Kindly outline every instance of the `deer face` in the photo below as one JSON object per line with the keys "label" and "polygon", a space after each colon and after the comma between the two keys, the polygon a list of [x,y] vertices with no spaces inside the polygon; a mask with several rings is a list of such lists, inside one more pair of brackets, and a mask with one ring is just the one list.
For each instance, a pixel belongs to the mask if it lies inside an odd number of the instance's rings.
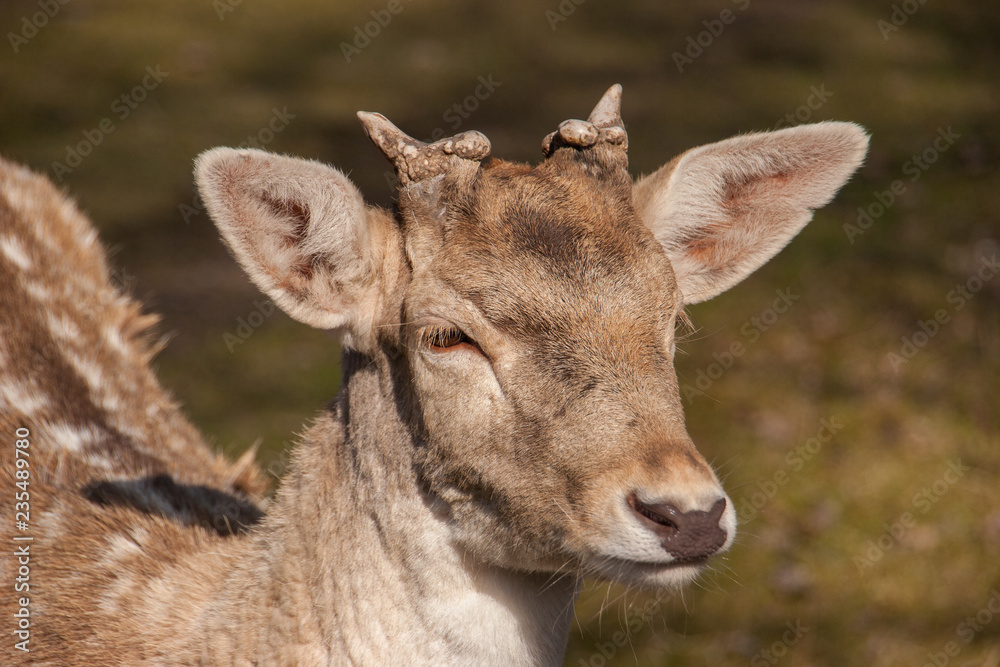
{"label": "deer face", "polygon": [[582,571],[641,584],[679,583],[694,575],[708,558],[731,545],[736,524],[733,506],[686,432],[673,362],[675,321],[683,305],[701,301],[735,284],[780,249],[837,190],[863,159],[867,139],[856,125],[829,123],[734,139],[689,151],[636,185],[627,174],[627,139],[619,114],[620,87],[611,88],[586,121],[567,121],[542,143],[547,159],[536,167],[496,162],[481,166],[490,142],[475,132],[427,145],[414,141],[376,114],[360,114],[369,136],[395,165],[402,185],[396,217],[368,208],[344,175],[324,165],[252,151],[214,150],[199,158],[197,176],[206,204],[237,257],[260,287],[291,315],[314,326],[341,330],[346,344],[364,352],[390,348],[412,382],[403,390],[415,407],[414,454],[420,482],[443,507],[458,543],[486,562],[528,571]]}
{"label": "deer face", "polygon": [[[582,565],[606,576],[633,579],[687,575],[700,561],[731,542],[735,516],[713,473],[685,433],[673,361],[674,325],[682,303],[667,255],[631,207],[631,181],[608,182],[592,174],[568,152],[532,170],[500,163],[480,170],[471,188],[454,195],[435,252],[416,253],[404,307],[408,356],[427,434],[421,469],[433,491],[448,502],[461,538],[477,552],[498,555],[504,564],[535,569]],[[699,534],[686,540],[685,529]]]}

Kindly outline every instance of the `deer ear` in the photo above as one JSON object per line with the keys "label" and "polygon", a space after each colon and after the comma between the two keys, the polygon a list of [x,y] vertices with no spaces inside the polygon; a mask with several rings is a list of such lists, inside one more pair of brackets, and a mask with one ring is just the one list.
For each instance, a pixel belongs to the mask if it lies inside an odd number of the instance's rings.
{"label": "deer ear", "polygon": [[275,155],[263,151],[216,148],[202,154],[196,161],[195,176],[202,199],[227,245],[254,283],[291,317],[320,329],[345,329],[352,334],[370,334],[379,300],[389,228],[383,212],[366,207],[357,188],[340,171],[318,162]]}
{"label": "deer ear", "polygon": [[635,184],[632,195],[636,211],[663,246],[671,260],[681,292],[687,304],[702,302],[737,284],[781,250],[812,218],[813,210],[827,204],[864,159],[869,139],[861,127],[851,123],[826,122],[765,133],[749,134],[689,150]]}

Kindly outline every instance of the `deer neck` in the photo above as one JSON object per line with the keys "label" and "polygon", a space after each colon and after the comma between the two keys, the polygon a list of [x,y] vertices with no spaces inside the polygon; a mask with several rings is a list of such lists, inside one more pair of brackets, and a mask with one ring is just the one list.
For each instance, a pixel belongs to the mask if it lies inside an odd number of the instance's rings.
{"label": "deer neck", "polygon": [[297,451],[292,470],[256,540],[262,556],[247,575],[271,588],[266,597],[280,600],[281,618],[296,619],[293,638],[275,631],[274,649],[284,658],[292,645],[313,647],[302,658],[329,652],[325,662],[336,663],[339,655],[352,664],[561,664],[578,584],[574,578],[519,573],[483,564],[452,542],[449,535],[446,507],[422,488],[413,466],[414,435],[400,383],[405,383],[405,359],[376,359],[346,352],[344,362],[344,386],[337,400],[310,430]]}

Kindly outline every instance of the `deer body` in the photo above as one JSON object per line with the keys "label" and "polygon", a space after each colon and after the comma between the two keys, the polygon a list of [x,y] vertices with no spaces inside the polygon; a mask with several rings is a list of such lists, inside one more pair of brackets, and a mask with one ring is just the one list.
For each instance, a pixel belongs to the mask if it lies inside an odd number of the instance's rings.
{"label": "deer body", "polygon": [[[377,114],[360,114],[366,131],[396,167],[401,184],[396,212],[367,207],[347,177],[327,165],[250,150],[215,149],[199,158],[196,175],[203,198],[232,252],[258,286],[296,320],[338,332],[345,346],[343,390],[306,431],[276,497],[267,501],[250,459],[231,464],[211,453],[151,375],[139,307],[113,288],[92,229],[50,185],[16,167],[0,163],[0,426],[8,441],[19,427],[31,431],[31,652],[13,651],[14,665],[197,665],[560,664],[580,579],[587,574],[649,587],[682,585],[732,542],[736,525],[732,504],[685,432],[673,364],[673,322],[682,308],[729,288],[779,250],[838,189],[863,159],[867,139],[857,126],[833,123],[738,138],[690,151],[635,185],[626,172],[627,139],[618,111],[620,88],[613,87],[586,121],[567,121],[542,144],[547,159],[535,168],[497,161],[480,165],[490,150],[486,138],[473,131],[428,145],[410,139]],[[7,445],[0,455],[4,532],[14,524],[6,502],[15,494],[14,453]],[[4,554],[0,577],[12,589],[19,564]],[[3,615],[10,619],[17,602],[3,599]]]}

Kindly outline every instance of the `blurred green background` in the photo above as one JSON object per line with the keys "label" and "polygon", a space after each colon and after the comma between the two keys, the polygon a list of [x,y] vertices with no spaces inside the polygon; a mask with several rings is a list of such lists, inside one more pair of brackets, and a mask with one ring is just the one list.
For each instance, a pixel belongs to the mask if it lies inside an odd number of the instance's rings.
{"label": "blurred green background", "polygon": [[[735,546],[699,584],[679,594],[655,596],[593,584],[580,601],[566,665],[997,665],[1000,661],[1000,311],[1000,281],[988,261],[1000,254],[1000,39],[1000,4],[991,2],[714,0],[707,2],[556,0],[541,2],[242,0],[5,0],[0,7],[0,152],[50,175],[75,196],[103,233],[122,285],[166,317],[161,329],[173,339],[157,361],[160,375],[214,444],[233,455],[260,440],[262,464],[279,476],[294,433],[337,391],[339,354],[334,340],[269,310],[226,253],[192,192],[191,160],[212,146],[247,144],[328,161],[346,171],[373,203],[391,203],[387,164],[363,136],[354,111],[379,110],[416,137],[476,128],[491,137],[495,156],[537,162],[541,138],[565,118],[584,116],[611,82],[623,83],[632,173],[647,173],[686,148],[751,130],[829,119],[857,121],[873,134],[868,163],[806,230],[770,264],[724,296],[689,309],[696,328],[682,343],[678,364],[691,436],[718,469],[740,511],[742,531]],[[774,312],[778,289],[792,305],[782,314]]]}

